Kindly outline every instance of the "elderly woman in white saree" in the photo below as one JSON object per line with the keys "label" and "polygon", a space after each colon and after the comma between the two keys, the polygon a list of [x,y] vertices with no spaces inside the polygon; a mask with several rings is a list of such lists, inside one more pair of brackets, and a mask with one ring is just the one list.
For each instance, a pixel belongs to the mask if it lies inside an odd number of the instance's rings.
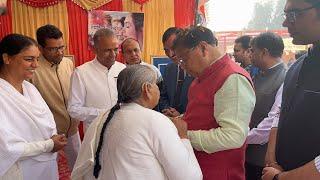
{"label": "elderly woman in white saree", "polygon": [[187,135],[179,135],[177,130],[173,123],[167,117],[162,114],[152,110],[158,103],[159,97],[159,90],[156,84],[157,75],[152,68],[142,65],[133,65],[125,69],[119,74],[117,83],[118,95],[118,102],[110,111],[103,114],[94,121],[87,131],[76,162],[72,175],[73,180],[166,180],[198,180],[202,179],[202,174],[189,140],[187,139]]}
{"label": "elderly woman in white saree", "polygon": [[56,151],[64,147],[67,141],[64,135],[57,135],[56,127],[53,116],[45,102],[35,87],[25,80],[31,78],[35,69],[38,65],[39,51],[36,43],[32,38],[17,34],[10,34],[3,38],[0,43],[0,136],[0,180],[58,180],[58,172],[56,158]]}

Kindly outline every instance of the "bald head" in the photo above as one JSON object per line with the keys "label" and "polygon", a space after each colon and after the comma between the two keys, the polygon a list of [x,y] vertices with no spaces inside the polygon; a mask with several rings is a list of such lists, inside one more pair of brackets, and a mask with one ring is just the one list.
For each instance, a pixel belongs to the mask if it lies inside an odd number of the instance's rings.
{"label": "bald head", "polygon": [[141,61],[141,51],[140,46],[137,40],[131,38],[127,38],[129,39],[124,40],[121,46],[121,50],[122,50],[123,57],[126,63],[130,65],[137,64],[139,64]]}

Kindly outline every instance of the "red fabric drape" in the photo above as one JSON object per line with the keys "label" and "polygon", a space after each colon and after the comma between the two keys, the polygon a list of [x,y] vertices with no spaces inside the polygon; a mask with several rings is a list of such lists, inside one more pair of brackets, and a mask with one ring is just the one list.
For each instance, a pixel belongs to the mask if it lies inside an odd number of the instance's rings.
{"label": "red fabric drape", "polygon": [[135,2],[141,5],[142,5],[148,1],[149,0],[132,0]]}
{"label": "red fabric drape", "polygon": [[143,8],[143,4],[147,2],[148,1],[150,0],[132,0],[135,2],[141,5],[140,9],[142,12]]}
{"label": "red fabric drape", "polygon": [[[94,58],[94,54],[92,52],[88,47],[88,15],[87,11],[83,9],[71,1],[67,1],[68,14],[69,26],[69,46],[70,54],[73,54],[75,57],[75,65],[78,66]],[[114,0],[98,8],[97,10],[120,11],[122,11],[122,0]]]}
{"label": "red fabric drape", "polygon": [[195,12],[197,9],[195,2],[195,0],[174,0],[174,10],[175,22],[175,26],[183,28],[194,24]]}
{"label": "red fabric drape", "polygon": [[59,1],[64,1],[62,0],[18,0],[21,2],[30,6],[37,7],[45,7],[54,5],[59,3]]}
{"label": "red fabric drape", "polygon": [[11,4],[11,0],[7,0],[7,11],[5,15],[1,15],[0,18],[0,39],[1,39],[8,34],[12,33],[12,15]]}

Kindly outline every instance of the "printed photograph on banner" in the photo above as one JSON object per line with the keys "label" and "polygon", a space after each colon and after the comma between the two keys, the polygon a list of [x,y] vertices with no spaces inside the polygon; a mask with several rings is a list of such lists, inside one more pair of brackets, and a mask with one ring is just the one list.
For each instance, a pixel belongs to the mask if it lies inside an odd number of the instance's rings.
{"label": "printed photograph on banner", "polygon": [[117,12],[119,11],[110,11],[92,10],[94,11],[89,11],[88,16],[88,35],[89,45],[92,46],[93,44],[93,37],[96,31],[101,28],[107,28],[112,29],[115,33],[120,43],[127,38],[132,38],[137,39],[142,49],[143,49],[143,40],[144,18],[144,13]]}
{"label": "printed photograph on banner", "polygon": [[7,9],[7,0],[0,0],[0,15],[4,15],[6,13]]}

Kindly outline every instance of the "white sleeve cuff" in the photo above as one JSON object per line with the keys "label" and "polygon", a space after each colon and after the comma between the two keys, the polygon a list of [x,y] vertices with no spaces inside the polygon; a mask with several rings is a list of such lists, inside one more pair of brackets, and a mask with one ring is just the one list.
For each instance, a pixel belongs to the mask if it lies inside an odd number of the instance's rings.
{"label": "white sleeve cuff", "polygon": [[45,141],[45,152],[51,152],[52,151],[54,147],[54,143],[52,139],[48,139],[50,140]]}
{"label": "white sleeve cuff", "polygon": [[279,119],[280,118],[274,118],[274,120],[272,124],[272,128],[277,128],[278,127]]}
{"label": "white sleeve cuff", "polygon": [[319,173],[320,173],[320,154],[319,156],[315,158],[315,165]]}

